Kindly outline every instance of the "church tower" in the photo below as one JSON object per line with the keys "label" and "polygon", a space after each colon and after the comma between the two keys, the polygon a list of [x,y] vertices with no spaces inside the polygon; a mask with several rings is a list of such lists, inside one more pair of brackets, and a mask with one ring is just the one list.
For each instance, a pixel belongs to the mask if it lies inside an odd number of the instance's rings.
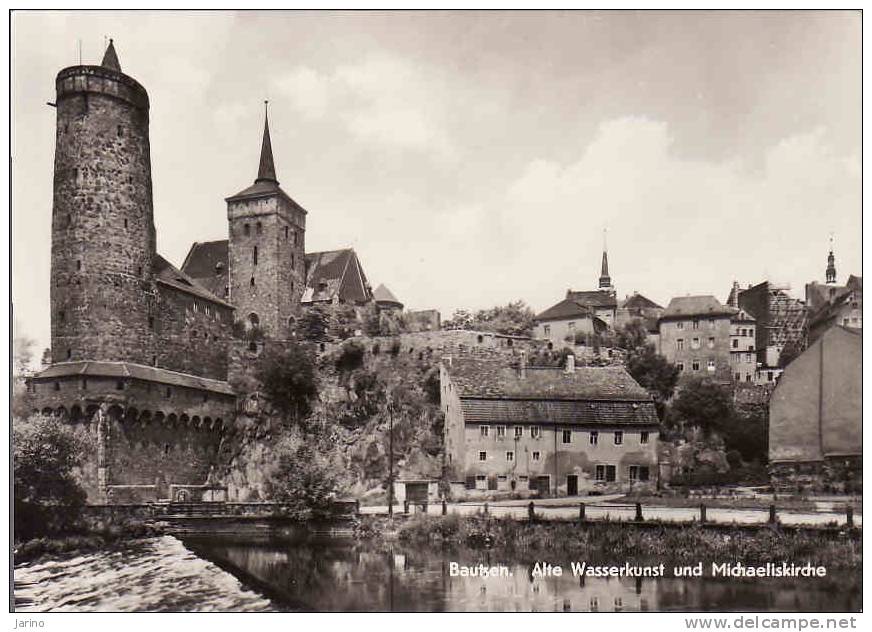
{"label": "church tower", "polygon": [[268,337],[285,338],[298,313],[305,280],[305,220],[307,212],[280,188],[276,175],[268,121],[268,112],[265,107],[264,131],[258,173],[253,185],[226,199],[229,225],[229,300],[237,308],[237,317],[250,326],[258,326]]}
{"label": "church tower", "polygon": [[831,236],[830,241],[830,247],[829,254],[827,259],[826,278],[826,284],[836,284],[836,274],[835,261],[833,249],[833,241]]}
{"label": "church tower", "polygon": [[50,302],[51,306],[51,356],[52,363],[87,360],[125,361],[149,365],[155,341],[149,324],[153,322],[154,299],[153,266],[155,252],[149,134],[149,100],[146,90],[136,81],[123,73],[111,39],[100,66],[80,65],[61,70],[56,79],[56,103],[57,123],[53,191]]}
{"label": "church tower", "polygon": [[612,284],[608,268],[607,246],[606,239],[606,233],[604,229],[603,238],[603,249],[601,269],[601,274],[599,278],[599,289],[602,291],[614,292],[615,290]]}

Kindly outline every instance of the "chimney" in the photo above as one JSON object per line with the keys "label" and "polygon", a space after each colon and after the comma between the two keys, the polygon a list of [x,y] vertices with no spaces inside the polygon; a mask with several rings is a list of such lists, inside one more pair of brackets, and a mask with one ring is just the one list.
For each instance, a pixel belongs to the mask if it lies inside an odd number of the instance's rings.
{"label": "chimney", "polygon": [[519,359],[519,375],[520,379],[526,379],[527,375],[527,358],[526,351],[521,351]]}
{"label": "chimney", "polygon": [[565,372],[568,374],[573,374],[575,371],[575,356],[572,354],[568,354],[566,358],[566,363]]}

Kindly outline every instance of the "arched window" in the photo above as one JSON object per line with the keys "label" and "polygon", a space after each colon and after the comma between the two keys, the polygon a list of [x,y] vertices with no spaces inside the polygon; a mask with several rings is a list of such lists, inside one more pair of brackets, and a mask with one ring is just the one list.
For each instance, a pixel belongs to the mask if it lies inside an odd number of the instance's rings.
{"label": "arched window", "polygon": [[258,326],[259,324],[259,318],[257,314],[255,313],[250,313],[248,317],[250,325],[254,327]]}
{"label": "arched window", "polygon": [[290,316],[288,320],[288,326],[291,328],[295,327],[296,319],[294,316]]}
{"label": "arched window", "polygon": [[482,344],[484,339],[482,335],[478,335],[477,338],[477,340],[478,344]]}

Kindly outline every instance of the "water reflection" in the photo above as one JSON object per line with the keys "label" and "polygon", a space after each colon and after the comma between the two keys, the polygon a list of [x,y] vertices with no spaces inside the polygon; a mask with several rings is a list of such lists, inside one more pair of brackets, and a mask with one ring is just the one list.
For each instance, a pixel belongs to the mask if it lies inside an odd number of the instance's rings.
{"label": "water reflection", "polygon": [[[561,577],[532,577],[533,560],[523,560],[504,551],[484,551],[460,548],[450,550],[402,546],[384,547],[339,541],[284,544],[259,544],[189,539],[188,548],[256,586],[276,602],[293,609],[324,611],[574,611],[802,611],[859,611],[861,604],[859,573],[837,580],[783,579],[741,581],[706,578],[577,578],[569,572],[569,560],[564,560],[565,574]],[[512,575],[498,578],[451,577],[448,568],[450,561],[466,565],[507,565]]]}

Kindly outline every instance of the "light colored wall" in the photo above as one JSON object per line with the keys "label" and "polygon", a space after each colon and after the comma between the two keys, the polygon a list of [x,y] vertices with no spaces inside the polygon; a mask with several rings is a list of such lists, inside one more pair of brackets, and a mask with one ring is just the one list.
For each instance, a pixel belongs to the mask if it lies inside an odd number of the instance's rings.
{"label": "light colored wall", "polygon": [[[679,377],[698,376],[706,376],[721,381],[732,380],[732,369],[730,357],[730,316],[702,317],[698,318],[698,329],[693,328],[694,319],[690,317],[683,320],[671,319],[660,322],[659,330],[660,338],[660,353],[670,362],[677,365],[683,362],[684,368]],[[708,360],[715,361],[714,371],[707,371]],[[699,339],[699,349],[694,349],[692,343],[694,337]],[[699,360],[699,371],[693,371],[693,360]],[[683,339],[684,343],[683,351],[678,348],[678,339]],[[714,346],[710,349],[708,342],[709,337],[714,337]]]}
{"label": "light colored wall", "polygon": [[[537,323],[534,328],[534,339],[547,340],[553,343],[554,347],[559,348],[566,345],[571,345],[575,343],[568,343],[565,339],[568,334],[583,333],[592,334],[594,331],[592,318],[588,317],[578,317],[574,318],[561,320],[554,320],[545,322]],[[569,328],[570,323],[574,323],[574,329]],[[546,327],[550,329],[546,334]]]}
{"label": "light colored wall", "polygon": [[730,325],[731,332],[730,339],[730,349],[731,369],[734,381],[745,383],[755,381],[756,366],[755,335],[756,324],[751,321],[733,321]]}

